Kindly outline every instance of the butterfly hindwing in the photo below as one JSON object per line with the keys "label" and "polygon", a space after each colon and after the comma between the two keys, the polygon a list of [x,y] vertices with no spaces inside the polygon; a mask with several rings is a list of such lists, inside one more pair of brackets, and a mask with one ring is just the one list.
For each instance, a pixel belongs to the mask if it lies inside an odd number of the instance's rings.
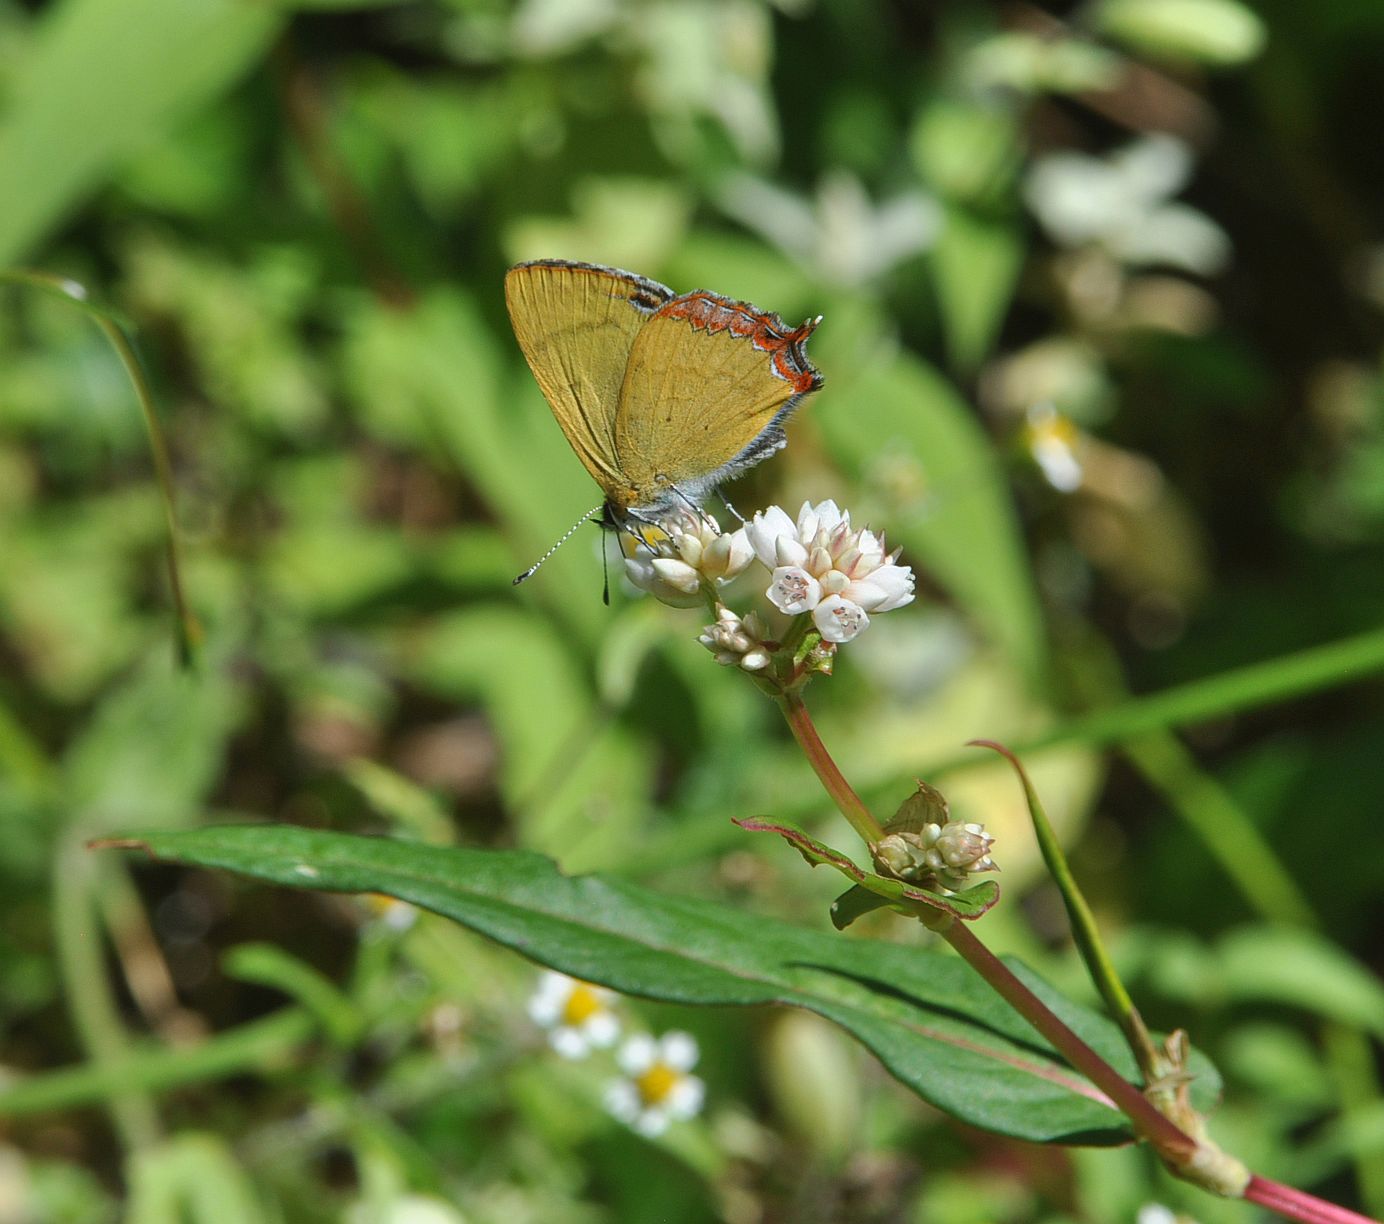
{"label": "butterfly hindwing", "polygon": [[781,425],[801,396],[821,386],[822,378],[806,357],[805,342],[819,320],[810,320],[794,330],[777,316],[703,290],[676,297],[661,306],[642,326],[633,339],[619,395],[612,439],[620,468],[637,505],[671,504],[678,496],[695,501],[719,481],[766,457],[783,444]]}

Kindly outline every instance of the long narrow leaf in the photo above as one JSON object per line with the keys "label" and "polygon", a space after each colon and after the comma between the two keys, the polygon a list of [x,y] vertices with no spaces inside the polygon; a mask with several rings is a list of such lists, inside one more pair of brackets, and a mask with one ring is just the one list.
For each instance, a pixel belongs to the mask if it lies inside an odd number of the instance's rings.
{"label": "long narrow leaf", "polygon": [[[634,995],[681,1003],[711,1005],[786,1004],[805,1007],[842,1025],[875,1053],[894,1075],[937,1107],[977,1126],[1031,1141],[1114,1144],[1131,1138],[1123,1118],[1089,1082],[1066,1066],[965,964],[945,953],[807,930],[710,902],[663,895],[618,878],[563,876],[549,859],[527,852],[454,849],[277,826],[244,826],[142,834],[100,844],[142,849],[158,859],[222,868],[270,882],[319,890],[381,892],[432,909],[556,969]],[[1106,1020],[1063,999],[1020,965],[1012,967],[1074,1030],[1126,1075],[1136,1073],[1117,1029]],[[1197,1063],[1196,1098],[1205,1108],[1219,1089],[1215,1073],[1203,1060]]]}

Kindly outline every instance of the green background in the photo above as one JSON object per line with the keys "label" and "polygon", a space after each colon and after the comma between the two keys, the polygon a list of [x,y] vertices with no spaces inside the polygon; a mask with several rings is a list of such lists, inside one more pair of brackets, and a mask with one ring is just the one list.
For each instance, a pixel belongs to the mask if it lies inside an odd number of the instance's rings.
{"label": "green background", "polygon": [[[87,853],[92,835],[247,819],[538,853],[663,892],[733,905],[826,932],[837,882],[729,819],[769,813],[850,845],[769,702],[695,643],[702,620],[616,588],[604,607],[597,531],[585,529],[517,592],[509,582],[597,499],[518,355],[502,306],[504,268],[538,256],[594,260],[822,322],[810,350],[827,383],[794,420],[787,450],[726,491],[740,511],[833,498],[890,537],[921,576],[917,603],[879,618],[808,695],[823,736],[856,788],[887,815],[923,775],[996,835],[1004,898],[978,931],[1088,1001],[1011,774],[962,745],[981,736],[1021,748],[1138,1002],[1157,1028],[1186,1027],[1227,1081],[1212,1133],[1263,1173],[1384,1213],[1384,1106],[1377,1090],[1381,992],[1384,601],[1384,219],[1379,212],[1384,11],[1371,0],[1107,0],[1087,5],[613,0],[279,4],[224,0],[0,0],[0,265],[69,277],[135,341],[172,460],[184,595],[204,634],[191,667],[180,667],[165,566],[166,516],[136,391],[92,309],[26,282],[0,286],[0,1202],[17,1220],[1128,1221],[1153,1202],[1210,1222],[1260,1218],[1172,1184],[1140,1151],[1035,1147],[952,1122],[911,1096],[840,1031],[801,1011],[626,1004],[629,1025],[697,1033],[708,1107],[651,1147],[600,1110],[608,1063],[562,1064],[525,1017],[533,966],[431,915],[400,932],[366,904]],[[1082,479],[1059,489],[1036,459],[1038,405],[1051,404]],[[1172,136],[1186,171],[1139,183],[1126,153],[1156,132]],[[173,1059],[174,1087],[134,1091],[108,1071],[131,1051]],[[1089,214],[1085,235],[1060,231],[1039,193],[1053,166]],[[845,933],[924,945],[926,935],[877,914]]]}

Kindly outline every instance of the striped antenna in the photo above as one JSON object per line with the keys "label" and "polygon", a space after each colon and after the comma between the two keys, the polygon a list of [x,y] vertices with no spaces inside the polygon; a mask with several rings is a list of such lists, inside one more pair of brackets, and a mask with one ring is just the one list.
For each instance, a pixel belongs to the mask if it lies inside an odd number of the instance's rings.
{"label": "striped antenna", "polygon": [[513,585],[518,585],[530,577],[584,524],[605,509],[605,502],[584,514],[528,569],[513,579]]}

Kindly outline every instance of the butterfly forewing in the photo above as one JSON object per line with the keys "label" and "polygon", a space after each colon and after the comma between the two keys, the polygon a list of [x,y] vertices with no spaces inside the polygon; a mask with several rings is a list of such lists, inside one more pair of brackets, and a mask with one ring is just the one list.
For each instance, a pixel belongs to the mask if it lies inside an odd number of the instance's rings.
{"label": "butterfly forewing", "polygon": [[631,348],[649,318],[675,295],[662,284],[611,268],[575,262],[541,261],[514,266],[505,278],[506,303],[519,345],[559,424],[582,463],[607,493],[626,482],[619,472],[615,446],[616,416]]}
{"label": "butterfly forewing", "polygon": [[800,396],[821,386],[821,376],[806,358],[804,345],[817,320],[791,330],[777,317],[746,304],[701,291],[671,299],[646,321],[634,339],[623,378],[614,425],[614,450],[637,507],[672,503],[667,487],[676,487],[683,498],[697,499],[719,480],[766,457],[781,445],[780,425]]}

